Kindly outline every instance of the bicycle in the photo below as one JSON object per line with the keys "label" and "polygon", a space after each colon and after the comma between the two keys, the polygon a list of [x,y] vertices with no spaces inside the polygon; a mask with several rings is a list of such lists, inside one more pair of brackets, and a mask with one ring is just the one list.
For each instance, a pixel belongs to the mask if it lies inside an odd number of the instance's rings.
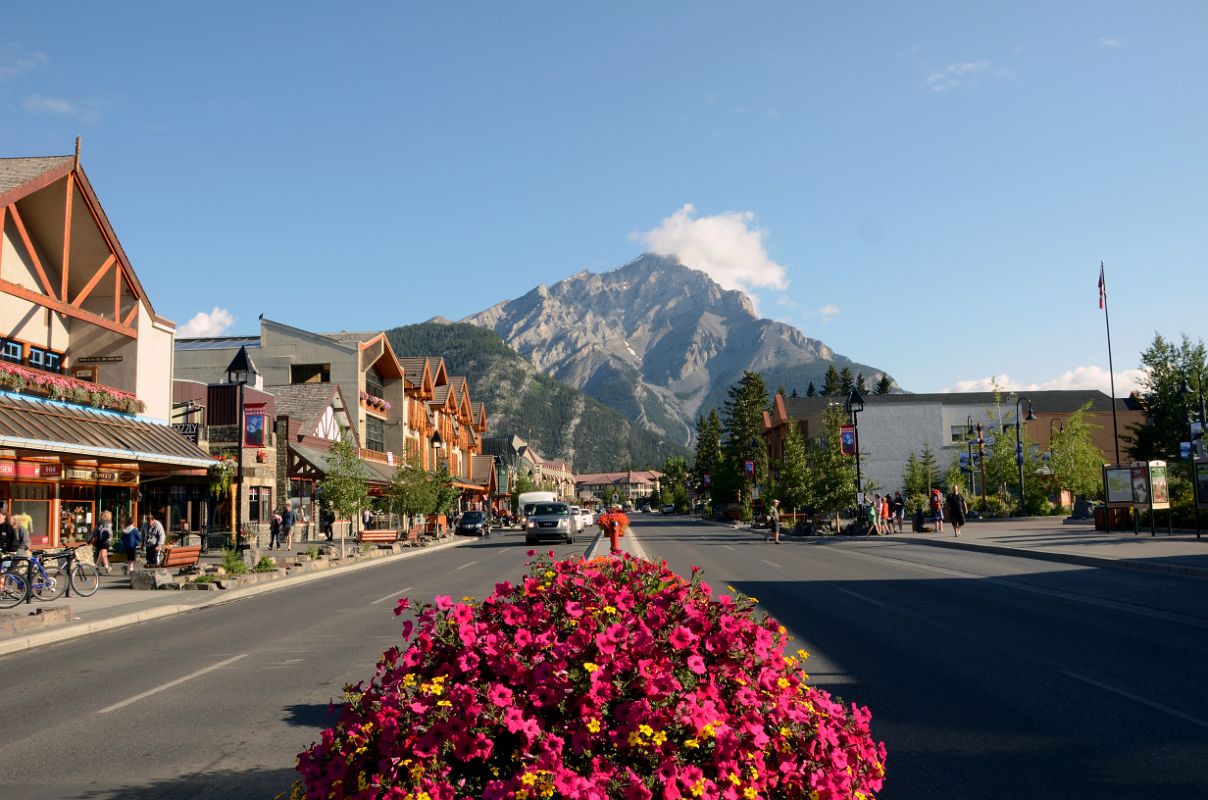
{"label": "bicycle", "polygon": [[[66,590],[69,582],[57,563],[46,564],[43,559],[48,556],[54,559],[54,555],[42,550],[33,551],[27,556],[13,556],[0,565],[4,567],[6,574],[16,574],[25,573],[22,577],[26,588],[26,595],[41,601],[49,601],[59,598]],[[24,569],[20,568],[24,561]]]}
{"label": "bicycle", "polygon": [[68,548],[52,556],[58,560],[65,560],[67,564],[64,570],[68,577],[71,589],[79,596],[86,597],[93,595],[98,590],[100,582],[100,573],[96,566],[79,560],[76,549]]}
{"label": "bicycle", "polygon": [[26,598],[28,588],[25,579],[15,572],[5,571],[0,574],[0,608],[11,608],[23,602]]}

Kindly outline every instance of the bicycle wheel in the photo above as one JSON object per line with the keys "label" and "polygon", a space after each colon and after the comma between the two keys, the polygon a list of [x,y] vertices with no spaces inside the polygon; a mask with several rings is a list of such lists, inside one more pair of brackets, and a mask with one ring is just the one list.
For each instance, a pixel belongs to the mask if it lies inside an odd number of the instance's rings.
{"label": "bicycle wheel", "polygon": [[22,602],[26,596],[26,581],[15,573],[9,572],[0,573],[0,608],[11,608]]}
{"label": "bicycle wheel", "polygon": [[85,597],[93,595],[99,587],[99,572],[94,565],[76,562],[71,570],[70,577],[72,590],[77,594]]}
{"label": "bicycle wheel", "polygon": [[34,598],[41,601],[49,601],[57,599],[65,593],[67,586],[67,575],[62,568],[54,564],[47,564],[43,566],[45,574],[36,571],[32,580],[32,586]]}

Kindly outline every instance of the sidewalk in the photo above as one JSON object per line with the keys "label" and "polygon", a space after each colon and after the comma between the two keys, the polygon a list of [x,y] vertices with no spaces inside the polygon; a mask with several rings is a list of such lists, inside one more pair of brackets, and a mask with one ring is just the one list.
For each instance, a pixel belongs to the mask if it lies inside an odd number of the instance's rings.
{"label": "sidewalk", "polygon": [[1096,530],[1090,524],[1063,524],[1061,517],[1040,517],[1003,521],[973,521],[964,526],[960,538],[954,537],[950,523],[945,523],[944,533],[911,533],[893,534],[891,538],[938,546],[1076,564],[1208,579],[1208,535],[1198,540],[1194,533],[1177,532],[1172,535],[1161,531],[1152,537],[1147,529],[1140,533]]}
{"label": "sidewalk", "polygon": [[[179,613],[218,605],[247,597],[386,563],[414,557],[474,541],[464,537],[452,537],[424,547],[404,549],[401,553],[357,561],[323,570],[285,577],[236,589],[203,591],[189,590],[137,591],[130,589],[130,580],[124,573],[124,564],[114,565],[111,575],[102,575],[99,591],[91,597],[67,596],[48,602],[34,601],[0,612],[0,618],[41,612],[50,617],[69,613],[71,621],[16,632],[0,628],[0,656]],[[292,551],[275,550],[261,552],[278,558],[304,552],[319,542],[294,543]],[[203,564],[221,564],[223,551],[216,550],[202,557]],[[349,539],[349,550],[357,546]]]}

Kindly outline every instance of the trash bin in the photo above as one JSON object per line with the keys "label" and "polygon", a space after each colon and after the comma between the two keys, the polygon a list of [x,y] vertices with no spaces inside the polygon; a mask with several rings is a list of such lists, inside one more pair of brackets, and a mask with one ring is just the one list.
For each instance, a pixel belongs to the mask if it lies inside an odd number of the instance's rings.
{"label": "trash bin", "polygon": [[924,512],[920,509],[914,512],[912,519],[912,531],[918,533],[924,532]]}
{"label": "trash bin", "polygon": [[1130,508],[1108,508],[1103,505],[1095,505],[1093,513],[1095,530],[1114,531],[1132,530]]}

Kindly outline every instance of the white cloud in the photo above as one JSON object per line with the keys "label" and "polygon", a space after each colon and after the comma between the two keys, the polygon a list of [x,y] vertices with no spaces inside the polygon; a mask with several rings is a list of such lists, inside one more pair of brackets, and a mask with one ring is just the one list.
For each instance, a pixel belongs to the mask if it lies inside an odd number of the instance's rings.
{"label": "white cloud", "polygon": [[823,322],[828,322],[841,313],[840,307],[832,304],[825,304],[810,312],[810,316],[817,316],[821,317]]}
{"label": "white cloud", "polygon": [[[977,379],[957,381],[954,387],[940,390],[944,392],[969,392],[992,391],[996,388],[1006,391],[1098,389],[1107,394],[1111,394],[1111,383],[1108,371],[1096,365],[1075,367],[1050,380],[1024,384],[1005,373]],[[1115,388],[1117,396],[1125,396],[1140,388],[1140,381],[1144,374],[1143,370],[1131,369],[1115,373]]]}
{"label": "white cloud", "polygon": [[45,112],[64,114],[76,114],[76,107],[70,102],[61,98],[38,95],[29,95],[22,100],[22,105],[25,110],[36,113]]}
{"label": "white cloud", "polygon": [[634,239],[644,244],[650,253],[667,257],[675,257],[686,266],[703,271],[724,288],[748,292],[757,287],[785,290],[789,284],[785,267],[770,259],[765,246],[766,231],[753,226],[755,218],[752,212],[728,212],[710,216],[698,217],[693,204],[686,204],[651,231],[633,235]]}
{"label": "white cloud", "polygon": [[982,76],[987,76],[1002,80],[1013,80],[1015,76],[1011,69],[1001,66],[997,66],[986,60],[952,63],[942,69],[934,71],[927,77],[926,81],[929,91],[938,93],[960,88],[976,86]]}
{"label": "white cloud", "polygon": [[[2,57],[4,62],[0,64],[0,81],[27,73],[36,69],[47,63],[48,59],[45,55],[39,52],[34,52],[27,55],[13,55],[9,52],[5,52]],[[5,49],[11,51],[11,47]]]}
{"label": "white cloud", "polygon": [[199,312],[177,330],[177,336],[181,338],[206,337],[218,336],[226,332],[235,323],[235,318],[229,311],[215,306],[210,313]]}
{"label": "white cloud", "polygon": [[1125,43],[1120,37],[1100,37],[1098,40],[1101,46],[1108,47],[1114,47],[1121,46]]}

